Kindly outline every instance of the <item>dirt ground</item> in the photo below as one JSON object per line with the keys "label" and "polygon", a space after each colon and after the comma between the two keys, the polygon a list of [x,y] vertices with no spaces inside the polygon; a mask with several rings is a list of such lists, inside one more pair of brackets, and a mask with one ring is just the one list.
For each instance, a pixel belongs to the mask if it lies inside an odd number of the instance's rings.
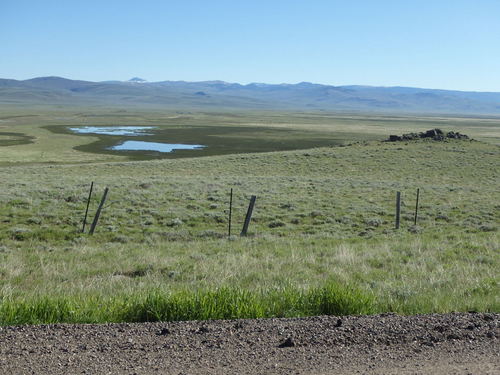
{"label": "dirt ground", "polygon": [[0,328],[0,374],[272,374],[500,374],[500,314],[457,313],[409,316],[400,316],[393,314],[340,317],[325,316],[297,319],[273,319],[131,324],[22,326]]}

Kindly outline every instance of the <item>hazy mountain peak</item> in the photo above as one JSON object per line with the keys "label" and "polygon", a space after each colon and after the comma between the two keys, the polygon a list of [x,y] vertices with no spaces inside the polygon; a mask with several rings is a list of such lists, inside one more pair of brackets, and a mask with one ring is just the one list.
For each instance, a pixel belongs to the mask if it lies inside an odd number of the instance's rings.
{"label": "hazy mountain peak", "polygon": [[134,77],[130,79],[129,78],[128,82],[139,83],[144,83],[148,81],[139,77]]}
{"label": "hazy mountain peak", "polygon": [[44,76],[42,77],[37,77],[25,80],[27,82],[41,82],[60,81],[72,81],[71,79],[63,78],[65,77],[55,76]]}
{"label": "hazy mountain peak", "polygon": [[266,87],[270,86],[270,84],[259,82],[254,82],[250,83],[244,86],[251,87]]}

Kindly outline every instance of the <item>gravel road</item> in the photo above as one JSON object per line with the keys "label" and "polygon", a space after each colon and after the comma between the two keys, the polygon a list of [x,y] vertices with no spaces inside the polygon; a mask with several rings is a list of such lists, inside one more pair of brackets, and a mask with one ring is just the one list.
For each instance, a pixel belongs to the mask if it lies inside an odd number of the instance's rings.
{"label": "gravel road", "polygon": [[0,374],[262,374],[500,374],[500,314],[464,313],[408,316],[391,314],[341,317],[324,316],[296,319],[275,319],[96,325],[55,325],[0,327]]}

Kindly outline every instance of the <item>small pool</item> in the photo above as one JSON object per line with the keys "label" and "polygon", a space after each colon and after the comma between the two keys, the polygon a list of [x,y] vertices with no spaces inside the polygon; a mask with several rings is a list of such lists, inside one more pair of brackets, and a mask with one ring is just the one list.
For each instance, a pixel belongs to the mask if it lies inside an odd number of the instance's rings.
{"label": "small pool", "polygon": [[167,143],[163,143],[140,141],[125,141],[118,145],[114,146],[109,149],[113,150],[134,151],[149,151],[168,152],[172,152],[175,150],[187,150],[200,149],[206,147],[203,145],[173,144]]}
{"label": "small pool", "polygon": [[[129,137],[146,136],[148,139],[150,135],[154,139],[154,131],[150,132],[148,131],[158,128],[153,126],[82,126],[80,127],[73,127],[67,128],[72,132],[80,134],[92,134],[116,136]],[[201,149],[207,146],[195,144],[193,145],[187,144],[165,143],[155,142],[127,140],[126,140],[120,139],[121,142],[113,146],[107,148],[108,150],[119,151],[155,151],[165,153],[169,153],[178,150],[192,150]]]}
{"label": "small pool", "polygon": [[82,127],[73,127],[68,129],[73,132],[81,134],[90,134],[113,135],[131,136],[135,136],[152,135],[149,133],[147,133],[147,130],[153,129],[156,127],[148,126],[107,126],[103,127],[89,126],[84,126]]}

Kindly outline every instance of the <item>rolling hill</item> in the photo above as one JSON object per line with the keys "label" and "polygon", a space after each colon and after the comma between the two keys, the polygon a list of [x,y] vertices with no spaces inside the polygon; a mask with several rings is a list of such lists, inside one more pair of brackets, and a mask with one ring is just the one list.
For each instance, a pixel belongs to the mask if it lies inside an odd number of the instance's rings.
{"label": "rolling hill", "polygon": [[500,115],[500,92],[472,92],[402,87],[341,86],[324,85],[305,82],[294,84],[276,84],[254,83],[245,85],[220,81],[209,81],[197,82],[175,81],[149,82],[136,78],[125,82],[117,81],[93,82],[67,79],[59,77],[40,77],[27,80],[0,79],[0,105],[60,105],[83,106],[92,105],[111,106],[208,109],[212,108],[243,109],[307,110],[342,111],[365,111],[415,113]]}

